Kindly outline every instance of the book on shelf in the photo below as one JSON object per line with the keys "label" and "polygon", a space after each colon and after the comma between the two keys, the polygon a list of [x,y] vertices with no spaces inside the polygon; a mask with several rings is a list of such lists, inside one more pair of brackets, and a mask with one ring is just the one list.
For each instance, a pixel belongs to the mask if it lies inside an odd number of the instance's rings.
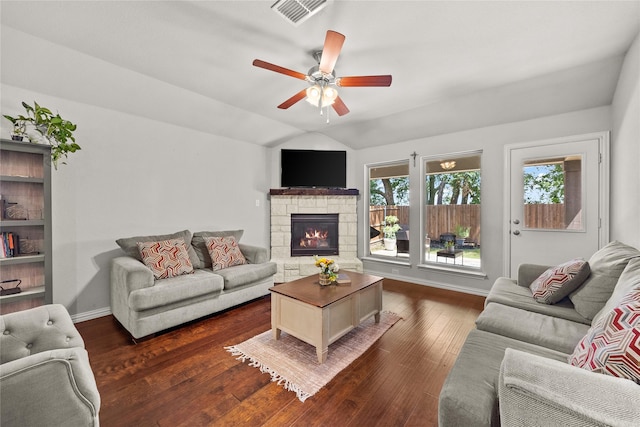
{"label": "book on shelf", "polygon": [[10,258],[19,255],[18,246],[18,242],[19,240],[18,235],[12,232],[2,232],[0,240],[0,258]]}

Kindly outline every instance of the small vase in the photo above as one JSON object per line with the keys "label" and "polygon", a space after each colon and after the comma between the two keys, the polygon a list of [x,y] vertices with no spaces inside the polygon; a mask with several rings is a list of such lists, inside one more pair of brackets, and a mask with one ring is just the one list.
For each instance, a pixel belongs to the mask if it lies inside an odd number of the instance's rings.
{"label": "small vase", "polygon": [[325,286],[330,285],[331,283],[330,277],[328,274],[320,273],[319,274],[319,281],[320,285]]}

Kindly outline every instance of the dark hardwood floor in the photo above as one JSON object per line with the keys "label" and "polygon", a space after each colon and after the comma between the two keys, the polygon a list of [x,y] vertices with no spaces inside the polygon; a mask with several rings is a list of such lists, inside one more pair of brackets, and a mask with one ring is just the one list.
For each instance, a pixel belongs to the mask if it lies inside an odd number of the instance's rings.
{"label": "dark hardwood floor", "polygon": [[266,297],[172,330],[136,344],[112,316],[105,317],[75,324],[85,341],[102,400],[100,418],[102,426],[204,426],[208,425],[267,426],[436,426],[438,395],[443,382],[476,318],[482,310],[484,298],[392,280],[384,279],[383,309],[398,313],[403,318],[358,359],[331,381],[326,387],[302,404],[293,393],[269,381],[271,376],[235,359],[224,347],[238,343],[270,328],[270,298]]}

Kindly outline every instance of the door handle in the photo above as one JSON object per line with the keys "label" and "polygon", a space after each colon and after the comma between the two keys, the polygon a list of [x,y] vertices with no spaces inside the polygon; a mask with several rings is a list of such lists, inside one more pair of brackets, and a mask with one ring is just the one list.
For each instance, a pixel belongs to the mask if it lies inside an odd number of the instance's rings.
{"label": "door handle", "polygon": [[517,219],[514,219],[513,222],[513,224],[517,224],[516,225],[520,223],[521,222]]}
{"label": "door handle", "polygon": [[515,230],[514,232],[513,230],[513,235],[520,235],[520,231],[519,230]]}

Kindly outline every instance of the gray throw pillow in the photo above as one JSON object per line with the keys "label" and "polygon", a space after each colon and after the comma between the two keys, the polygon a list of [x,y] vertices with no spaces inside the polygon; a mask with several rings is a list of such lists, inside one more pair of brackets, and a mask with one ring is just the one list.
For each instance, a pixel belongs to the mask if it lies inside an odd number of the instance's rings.
{"label": "gray throw pillow", "polygon": [[605,305],[595,316],[592,321],[592,325],[595,325],[600,319],[608,314],[615,308],[619,306],[622,299],[634,290],[640,288],[640,257],[630,260],[620,276],[613,292],[613,293]]}
{"label": "gray throw pillow", "polygon": [[196,269],[196,263],[199,263],[199,259],[190,242],[192,238],[191,232],[188,229],[171,234],[150,236],[139,236],[117,239],[116,242],[127,255],[137,259],[142,262],[142,258],[137,243],[140,242],[152,242],[176,239],[180,239],[184,240],[191,263]]}
{"label": "gray throw pillow", "polygon": [[191,245],[192,245],[198,261],[192,265],[197,269],[208,268],[212,268],[212,261],[205,240],[206,237],[224,237],[233,236],[238,243],[243,234],[244,230],[240,229],[238,230],[210,231],[205,231],[195,232],[191,241]]}
{"label": "gray throw pillow", "polygon": [[583,285],[569,295],[575,309],[581,316],[592,320],[597,313],[601,310],[612,295],[620,276],[631,259],[640,257],[640,251],[637,249],[617,241],[613,241],[596,252],[588,261],[591,269],[591,273],[590,277],[586,279]]}

